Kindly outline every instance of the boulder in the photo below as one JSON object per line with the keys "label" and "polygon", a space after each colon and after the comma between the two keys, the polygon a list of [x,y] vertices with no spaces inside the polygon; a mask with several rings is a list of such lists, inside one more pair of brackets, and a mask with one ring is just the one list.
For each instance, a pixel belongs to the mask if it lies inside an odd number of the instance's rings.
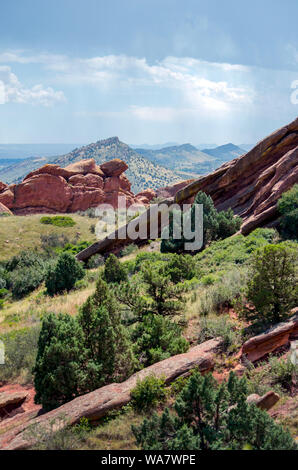
{"label": "boulder", "polygon": [[10,209],[13,207],[14,203],[14,193],[9,187],[2,192],[0,194],[0,203]]}
{"label": "boulder", "polygon": [[12,213],[4,204],[0,203],[0,214],[6,213],[12,215]]}
{"label": "boulder", "polygon": [[72,201],[72,190],[64,178],[48,174],[40,174],[31,177],[15,187],[15,199],[13,205],[13,209],[35,208],[47,208],[59,212],[66,212]]}
{"label": "boulder", "polygon": [[72,174],[83,174],[94,173],[100,175],[98,176],[103,176],[103,172],[101,170],[99,166],[97,166],[95,161],[92,157],[91,159],[81,160],[70,165],[66,166],[65,170],[72,172]]}
{"label": "boulder", "polygon": [[103,184],[103,179],[100,175],[94,174],[89,173],[85,175],[79,174],[70,177],[68,181],[70,185],[79,186],[83,186],[103,189],[104,183]]}
{"label": "boulder", "polygon": [[[243,356],[251,362],[254,362],[273,352],[281,347],[289,344],[291,340],[298,339],[298,312],[286,322],[279,323],[265,332],[261,334],[251,338],[242,345],[241,354]],[[296,312],[298,309],[295,309]]]}
{"label": "boulder", "polygon": [[270,391],[263,395],[264,396],[260,396],[257,394],[252,394],[247,397],[247,402],[251,404],[254,404],[259,408],[263,410],[268,410],[270,409],[279,401],[280,397],[278,394],[273,391]]}
{"label": "boulder", "polygon": [[149,188],[143,191],[142,191],[135,195],[136,199],[142,201],[140,202],[144,202],[146,201],[149,203],[151,200],[155,198],[157,193],[153,189]]}
{"label": "boulder", "polygon": [[71,204],[68,208],[68,212],[76,212],[80,210],[83,211],[87,210],[88,208],[95,207],[104,202],[106,196],[103,190],[99,188],[90,188],[83,186],[74,186],[72,189],[72,199]]}
{"label": "boulder", "polygon": [[127,170],[128,168],[127,164],[123,161],[119,159],[114,159],[101,164],[100,167],[101,169],[106,176],[120,176],[123,172]]}
{"label": "boulder", "polygon": [[4,392],[0,393],[0,418],[2,418],[6,416],[12,411],[20,406],[26,399],[28,394],[25,392],[21,392],[11,393]]}
{"label": "boulder", "polygon": [[0,181],[0,193],[6,189],[7,187],[8,186],[4,183]]}
{"label": "boulder", "polygon": [[[216,338],[203,343],[190,349],[187,353],[177,355],[152,365],[136,373],[124,382],[120,383],[112,383],[80,397],[78,397],[62,406],[29,421],[15,431],[13,435],[9,434],[0,436],[0,449],[10,450],[25,449],[33,445],[38,438],[38,427],[47,428],[54,421],[57,430],[62,429],[68,425],[72,425],[78,423],[82,417],[86,417],[91,421],[96,421],[105,416],[109,411],[118,409],[127,404],[131,399],[131,390],[135,387],[137,382],[152,374],[158,377],[163,377],[168,385],[177,378],[189,374],[191,370],[197,367],[202,373],[210,371],[214,366],[214,358],[222,343],[221,338]],[[26,432],[29,426],[35,426],[35,434]]]}
{"label": "boulder", "polygon": [[60,176],[66,179],[77,173],[65,169],[56,164],[46,164],[40,168],[31,172],[25,177],[23,181],[25,181],[29,179],[34,176],[42,174],[49,174],[55,176]]}

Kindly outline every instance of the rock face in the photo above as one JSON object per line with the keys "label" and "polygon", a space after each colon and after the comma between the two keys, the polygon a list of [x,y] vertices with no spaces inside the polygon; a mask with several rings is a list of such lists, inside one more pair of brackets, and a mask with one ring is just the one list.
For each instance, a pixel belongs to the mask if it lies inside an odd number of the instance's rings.
{"label": "rock face", "polygon": [[298,309],[296,309],[297,312],[289,321],[278,324],[267,331],[250,339],[243,344],[241,352],[242,356],[245,356],[250,362],[254,362],[262,358],[268,354],[271,353],[281,347],[289,344],[290,342],[298,339]]}
{"label": "rock face", "polygon": [[277,202],[283,192],[291,188],[298,180],[298,118],[288,125],[278,130],[260,142],[248,153],[223,165],[214,172],[190,184],[175,195],[175,202],[181,203],[201,190],[205,192],[211,196],[218,210],[224,210],[231,207],[235,213],[243,218],[242,233],[246,234],[258,227],[275,223],[278,217],[277,210]]}
{"label": "rock face", "polygon": [[5,416],[14,409],[19,407],[25,400],[27,397],[27,393],[25,392],[19,392],[11,394],[4,392],[0,394],[0,418]]}
{"label": "rock face", "polygon": [[[234,213],[241,216],[243,220],[241,231],[244,235],[261,226],[271,226],[278,223],[277,202],[282,194],[298,182],[298,118],[288,125],[278,130],[259,143],[248,153],[225,164],[212,173],[195,181],[191,180],[175,184],[155,191],[155,197],[152,193],[149,198],[143,193],[139,193],[136,197],[140,203],[147,204],[152,197],[165,198],[158,207],[166,203],[188,204],[192,203],[195,196],[200,190],[211,196],[218,210],[233,209]],[[114,235],[95,244],[77,255],[78,260],[84,261],[96,253],[102,253],[114,250],[117,244],[122,246],[132,241],[127,234],[119,241],[116,231]],[[134,223],[141,222],[141,218],[135,219]]]}
{"label": "rock face", "polygon": [[[196,367],[203,373],[211,370],[214,365],[214,357],[222,342],[220,337],[203,343],[193,348],[188,352],[183,354],[174,356],[168,359],[164,360],[138,372],[122,383],[113,383],[73,400],[52,411],[30,420],[12,432],[0,436],[0,449],[12,450],[21,449],[25,449],[33,445],[38,437],[38,427],[46,428],[54,421],[57,430],[79,422],[80,418],[85,417],[92,421],[95,421],[106,415],[108,411],[119,408],[127,404],[131,400],[130,392],[135,386],[139,378],[141,380],[152,374],[158,377],[163,377],[168,384],[177,378],[185,375]],[[31,434],[26,432],[27,428],[32,425],[36,426],[36,432]]]}
{"label": "rock face", "polygon": [[0,214],[7,213],[5,214],[9,214],[11,215],[12,213],[4,204],[0,203]]}
{"label": "rock face", "polygon": [[48,164],[28,174],[20,184],[8,186],[0,182],[0,205],[1,212],[11,211],[17,215],[36,213],[63,213],[81,211],[106,203],[117,208],[119,195],[126,199],[126,207],[140,202],[131,191],[131,186],[129,181],[123,173],[127,168],[126,163],[116,159],[105,163],[100,167],[96,164],[94,158],[80,161],[62,168],[55,164]]}

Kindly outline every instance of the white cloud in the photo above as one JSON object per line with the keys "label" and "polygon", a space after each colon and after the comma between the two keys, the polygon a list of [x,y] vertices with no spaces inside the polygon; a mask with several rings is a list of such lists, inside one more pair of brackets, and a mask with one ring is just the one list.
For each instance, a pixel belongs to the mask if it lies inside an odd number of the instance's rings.
{"label": "white cloud", "polygon": [[[250,69],[244,65],[208,62],[188,57],[168,57],[150,65],[145,58],[139,58],[122,55],[111,55],[86,58],[70,58],[66,56],[49,54],[26,55],[23,51],[11,51],[0,54],[0,62],[16,62],[20,64],[40,63],[43,67],[55,73],[55,80],[65,85],[87,85],[97,86],[104,90],[129,90],[136,95],[139,89],[142,93],[147,89],[154,89],[164,93],[169,93],[178,98],[179,106],[186,109],[204,109],[213,112],[228,111],[243,105],[248,105],[253,102],[255,95],[253,87],[248,85]],[[14,93],[15,99],[21,100],[20,94],[27,100],[38,100],[40,95],[40,101],[50,101],[63,99],[63,92],[56,92],[52,89],[33,89],[20,92],[18,86],[18,93]],[[135,116],[138,112],[141,119],[150,115],[148,107],[141,106],[134,109]],[[166,106],[161,114],[157,114],[157,120],[171,119],[172,111]]]}
{"label": "white cloud", "polygon": [[10,66],[0,66],[0,104],[4,104],[9,102],[39,104],[45,106],[51,106],[54,102],[65,101],[65,97],[62,91],[56,91],[50,87],[45,88],[40,84],[35,85],[31,88],[27,88],[19,82],[18,78],[11,70]]}

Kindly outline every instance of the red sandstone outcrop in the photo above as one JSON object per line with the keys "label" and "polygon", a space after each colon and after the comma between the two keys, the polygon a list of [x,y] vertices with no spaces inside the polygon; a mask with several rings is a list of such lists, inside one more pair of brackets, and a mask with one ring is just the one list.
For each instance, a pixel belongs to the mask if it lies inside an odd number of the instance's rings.
{"label": "red sandstone outcrop", "polygon": [[4,204],[0,203],[0,214],[6,213],[7,214],[12,214],[12,213]]}
{"label": "red sandstone outcrop", "polygon": [[138,201],[143,204],[148,204],[151,200],[155,198],[157,193],[153,189],[149,188],[140,192],[135,196]]}
{"label": "red sandstone outcrop", "polygon": [[100,167],[106,176],[119,176],[128,169],[128,168],[127,164],[123,161],[119,159],[114,159],[107,162],[103,163]]}
{"label": "red sandstone outcrop", "polygon": [[5,191],[3,190],[7,188],[7,186],[4,182],[3,184],[0,180],[0,192]]}
{"label": "red sandstone outcrop", "polygon": [[[0,449],[10,450],[23,449],[27,448],[33,445],[38,437],[38,427],[47,428],[54,421],[56,430],[62,429],[68,425],[72,425],[78,422],[82,417],[86,417],[91,421],[95,421],[106,415],[109,411],[120,408],[128,403],[131,399],[130,391],[135,387],[138,379],[142,380],[146,377],[153,374],[158,377],[163,377],[168,384],[180,376],[185,376],[193,369],[197,367],[202,373],[210,371],[214,366],[214,358],[222,342],[220,338],[215,338],[192,348],[189,352],[171,357],[155,364],[138,372],[122,383],[113,383],[98,389],[83,396],[76,398],[54,410],[26,422],[16,429],[0,435]],[[36,426],[35,433],[26,433],[29,426]]]}
{"label": "red sandstone outcrop", "polygon": [[223,165],[214,172],[192,183],[184,188],[175,195],[175,201],[179,203],[194,195],[201,190],[205,192],[211,196],[218,210],[224,210],[231,207],[235,213],[243,218],[242,233],[246,234],[258,227],[274,223],[278,220],[277,202],[282,194],[298,182],[298,118],[288,125],[276,131],[259,143],[248,153]]}
{"label": "red sandstone outcrop", "polygon": [[254,362],[273,352],[279,348],[288,345],[290,342],[298,339],[298,309],[294,309],[297,313],[286,322],[280,323],[265,332],[250,339],[243,344],[241,354],[243,356],[250,361]]}
{"label": "red sandstone outcrop", "polygon": [[102,167],[97,166],[94,159],[79,161],[62,169],[57,165],[48,164],[28,174],[21,184],[8,186],[0,182],[0,205],[16,214],[72,212],[83,211],[91,207],[95,207],[104,202],[117,208],[119,195],[125,199],[125,206],[128,207],[134,203],[139,202],[131,191],[131,185],[126,176],[122,174],[127,168],[127,164],[118,159],[104,163]]}
{"label": "red sandstone outcrop", "polygon": [[17,408],[24,402],[27,397],[28,393],[24,392],[19,392],[11,393],[4,392],[0,393],[0,419],[6,416],[13,410]]}

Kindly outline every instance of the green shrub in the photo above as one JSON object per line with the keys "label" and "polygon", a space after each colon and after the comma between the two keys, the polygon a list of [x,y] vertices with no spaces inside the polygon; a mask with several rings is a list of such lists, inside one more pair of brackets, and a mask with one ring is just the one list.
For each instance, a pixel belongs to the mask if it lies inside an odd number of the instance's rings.
{"label": "green shrub", "polygon": [[298,370],[297,365],[294,365],[290,360],[272,356],[268,361],[260,364],[256,369],[253,365],[246,371],[246,375],[248,382],[248,387],[249,393],[256,393],[261,396],[271,390],[273,390],[280,394],[287,394],[292,391],[298,378]]}
{"label": "green shrub", "polygon": [[88,259],[87,263],[86,264],[87,269],[94,269],[104,265],[104,258],[103,256],[99,254],[100,255],[94,255]]}
{"label": "green shrub", "polygon": [[133,407],[139,411],[147,411],[155,407],[157,404],[165,399],[167,394],[165,386],[165,382],[162,378],[158,378],[151,374],[142,380],[138,380],[136,386],[131,392],[132,403]]}
{"label": "green shrub", "polygon": [[121,257],[124,257],[129,255],[138,250],[138,246],[132,243],[123,248],[120,253]]}
{"label": "green shrub", "polygon": [[187,341],[182,335],[182,328],[176,323],[160,315],[145,315],[140,323],[138,323],[132,333],[132,338],[134,345],[135,354],[139,359],[139,363],[144,366],[148,366],[154,363],[158,362],[174,355],[183,353],[187,351],[189,347],[189,343]]}
{"label": "green shrub", "polygon": [[84,277],[84,270],[81,264],[69,253],[65,252],[60,255],[58,259],[56,264],[48,269],[46,276],[46,286],[48,295],[53,295],[67,291],[71,290],[74,286],[76,282]]}
{"label": "green shrub", "polygon": [[71,217],[67,216],[45,216],[41,217],[40,221],[42,224],[53,225],[59,227],[73,227],[76,223]]}
{"label": "green shrub", "polygon": [[245,379],[239,379],[231,372],[228,382],[218,385],[210,373],[203,376],[198,372],[194,372],[177,398],[174,407],[175,413],[166,408],[162,415],[155,413],[149,418],[144,419],[141,425],[132,427],[137,443],[145,450],[169,450],[173,451],[182,450],[241,450],[248,448],[255,450],[295,450],[297,446],[289,433],[273,421],[266,411],[261,410],[254,405],[247,403],[247,385]]}
{"label": "green shrub", "polygon": [[246,318],[255,322],[268,324],[280,322],[297,303],[298,296],[297,281],[297,248],[296,244],[284,243],[274,245],[269,245],[256,251],[251,262],[251,274],[246,293],[247,300],[255,307],[253,308],[244,309],[243,314]]}
{"label": "green shrub", "polygon": [[105,263],[104,274],[104,278],[106,282],[111,283],[119,283],[127,280],[127,274],[125,268],[117,258],[114,254],[110,254]]}
{"label": "green shrub", "polygon": [[286,238],[297,239],[298,229],[298,184],[295,184],[290,190],[284,193],[281,197],[278,202],[278,210],[281,215],[280,226],[282,235]]}
{"label": "green shrub", "polygon": [[40,330],[39,326],[27,328],[16,330],[6,333],[0,334],[0,340],[3,341],[5,349],[5,364],[0,366],[0,381],[8,382],[12,382],[17,379],[22,383],[28,383],[32,382],[32,369],[34,365],[36,356],[38,339]]}
{"label": "green shrub", "polygon": [[46,271],[50,265],[51,261],[45,260],[43,256],[35,252],[24,251],[9,260],[6,264],[6,283],[7,287],[12,293],[13,297],[18,299],[23,297],[33,291],[41,285],[44,280],[46,275]]}
{"label": "green shrub", "polygon": [[241,333],[237,331],[228,317],[219,316],[221,317],[209,318],[205,318],[201,319],[200,324],[200,330],[198,340],[199,344],[211,339],[219,337],[223,338],[223,351],[233,351],[238,348],[241,344]]}

